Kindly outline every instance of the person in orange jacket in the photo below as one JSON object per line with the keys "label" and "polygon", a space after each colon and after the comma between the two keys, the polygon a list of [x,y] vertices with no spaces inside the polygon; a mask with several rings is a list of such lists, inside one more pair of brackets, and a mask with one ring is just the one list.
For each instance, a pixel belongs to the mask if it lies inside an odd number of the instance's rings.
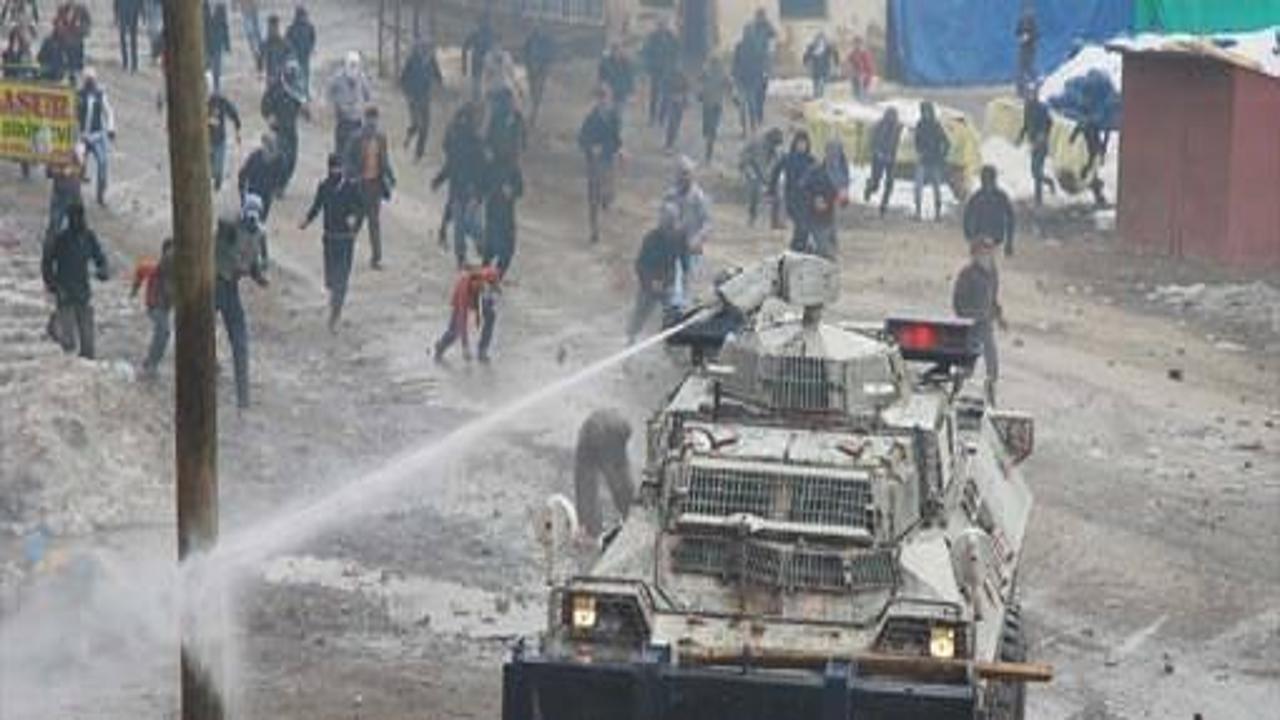
{"label": "person in orange jacket", "polygon": [[457,341],[461,340],[463,356],[467,361],[471,360],[468,322],[474,314],[481,333],[478,349],[478,360],[486,364],[489,360],[488,352],[496,322],[496,300],[499,292],[500,274],[496,267],[487,265],[479,267],[466,267],[460,272],[451,295],[451,310],[449,323],[445,331],[435,344],[433,356],[436,362],[442,362],[446,351]]}
{"label": "person in orange jacket", "polygon": [[173,240],[167,237],[162,244],[161,256],[158,260],[145,258],[136,265],[130,296],[135,297],[145,285],[145,307],[152,324],[152,334],[149,348],[142,367],[144,378],[154,378],[168,347],[170,336],[170,313],[173,303]]}

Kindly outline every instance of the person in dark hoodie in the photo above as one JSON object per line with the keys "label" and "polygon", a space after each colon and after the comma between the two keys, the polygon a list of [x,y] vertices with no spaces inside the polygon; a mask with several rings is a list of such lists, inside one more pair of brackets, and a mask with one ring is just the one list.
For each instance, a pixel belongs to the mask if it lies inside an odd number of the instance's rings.
{"label": "person in dark hoodie", "polygon": [[430,128],[432,96],[438,88],[442,88],[444,83],[442,72],[436,57],[434,46],[424,39],[415,40],[415,44],[401,71],[399,80],[401,89],[407,101],[410,120],[404,142],[406,149],[416,138],[415,159],[420,161],[424,154]]}
{"label": "person in dark hoodie", "polygon": [[328,327],[331,333],[336,331],[346,297],[353,260],[355,239],[363,218],[364,205],[359,187],[344,176],[342,159],[336,153],[328,156],[328,174],[318,185],[311,205],[299,229],[304,231],[316,217],[323,212],[323,234],[324,282],[329,294],[329,312]]}
{"label": "person in dark hoodie", "polygon": [[138,33],[142,12],[143,0],[114,0],[113,6],[116,24],[118,29],[120,50],[122,61],[122,67],[133,74],[137,74],[138,64]]}
{"label": "person in dark hoodie", "polygon": [[950,142],[940,122],[938,121],[933,103],[926,101],[920,104],[920,117],[914,132],[914,141],[917,157],[914,188],[915,216],[916,220],[922,220],[922,209],[923,189],[926,184],[931,185],[933,190],[935,213],[935,221],[941,221],[941,185],[945,180],[948,155],[950,151]]}
{"label": "person in dark hoodie", "polygon": [[864,202],[869,202],[883,182],[883,192],[879,206],[879,213],[881,217],[885,215],[894,184],[894,174],[902,128],[896,108],[891,107],[886,109],[882,117],[874,127],[872,137],[872,166],[871,173],[864,190]]}
{"label": "person in dark hoodie", "polygon": [[526,39],[522,54],[522,59],[527,72],[529,89],[529,123],[531,127],[536,124],[551,69],[557,58],[559,51],[555,38],[543,26],[537,25]]}
{"label": "person in dark hoodie", "polygon": [[479,132],[482,112],[478,103],[468,102],[459,109],[446,130],[444,142],[444,164],[432,181],[432,190],[438,190],[445,182],[449,185],[445,209],[438,235],[441,246],[447,245],[447,228],[452,221],[454,229],[454,254],[459,269],[467,263],[467,239],[478,245],[482,236],[480,209],[483,195],[483,182],[486,163],[484,144]]}
{"label": "person in dark hoodie", "polygon": [[212,72],[207,72],[207,118],[209,133],[211,175],[215,192],[220,191],[224,179],[228,136],[227,126],[229,121],[234,128],[236,145],[240,146],[242,124],[238,109],[233,103],[218,91],[212,77]]}
{"label": "person in dark hoodie", "polygon": [[608,86],[617,112],[621,118],[624,114],[634,88],[634,71],[631,61],[620,43],[614,42],[601,60],[598,69],[598,80]]}
{"label": "person in dark hoodie", "polygon": [[809,70],[812,86],[812,96],[816,99],[824,98],[825,88],[834,68],[838,66],[839,60],[838,52],[832,44],[827,41],[825,33],[819,32],[806,49],[803,58],[803,63]]}
{"label": "person in dark hoodie", "polygon": [[310,98],[311,61],[316,43],[316,29],[310,20],[305,6],[300,4],[296,7],[294,17],[285,33],[285,38],[292,49],[293,55],[300,67],[300,81],[299,86],[304,97]]}
{"label": "person in dark hoodie", "polygon": [[663,19],[646,37],[641,50],[641,56],[645,71],[649,79],[648,119],[650,127],[664,122],[667,96],[667,86],[672,75],[678,67],[680,56],[679,40],[671,30],[667,21]]}
{"label": "person in dark hoodie", "polygon": [[258,57],[258,71],[265,74],[265,80],[268,85],[282,75],[286,65],[294,56],[294,50],[284,37],[280,25],[280,18],[273,14],[268,17],[266,37],[263,42],[261,52]]}
{"label": "person in dark hoodie", "polygon": [[616,105],[606,84],[596,90],[596,104],[588,114],[579,130],[578,145],[584,154],[586,162],[589,238],[593,244],[599,241],[599,215],[602,210],[607,210],[612,201],[617,161],[622,151],[621,122]]}
{"label": "person in dark hoodie", "polygon": [[1057,191],[1054,181],[1045,175],[1045,164],[1049,151],[1049,143],[1053,125],[1053,121],[1048,108],[1038,97],[1038,87],[1024,101],[1023,126],[1016,141],[1020,144],[1024,139],[1029,141],[1031,150],[1030,167],[1032,178],[1035,185],[1035,201],[1038,206],[1043,204],[1043,187],[1047,184],[1052,193]]}
{"label": "person in dark hoodie", "polygon": [[516,206],[524,192],[524,183],[519,163],[507,160],[497,159],[487,164],[484,183],[485,237],[482,264],[496,266],[501,277],[505,278],[511,265],[515,252],[517,227],[516,216]]}
{"label": "person in dark hoodie", "polygon": [[970,335],[975,349],[982,353],[986,378],[985,388],[987,400],[991,405],[995,405],[999,366],[995,331],[996,325],[1005,330],[1006,324],[999,298],[999,278],[993,255],[996,243],[988,237],[980,237],[970,242],[971,260],[957,276],[953,290],[953,310],[958,317],[971,320],[974,324]]}
{"label": "person in dark hoodie", "polygon": [[839,140],[831,139],[825,149],[823,163],[812,167],[805,176],[801,188],[804,195],[806,236],[797,244],[798,236],[793,236],[792,251],[811,253],[835,262],[837,245],[836,214],[838,207],[846,201],[849,173],[848,163]]}
{"label": "person in dark hoodie", "polygon": [[462,70],[464,75],[469,77],[471,81],[471,101],[477,101],[481,99],[483,75],[485,60],[491,49],[496,45],[495,36],[490,16],[487,11],[480,16],[476,27],[465,39],[461,49]]}
{"label": "person in dark hoodie", "polygon": [[1006,256],[1012,256],[1015,230],[1015,216],[1012,204],[1007,194],[998,187],[996,169],[988,164],[981,169],[979,190],[970,197],[966,205],[963,218],[963,226],[966,239],[972,242],[985,239],[991,241],[995,245],[1003,245]]}
{"label": "person in dark hoodie", "polygon": [[298,116],[310,117],[301,87],[301,71],[297,62],[290,58],[283,73],[269,82],[268,88],[261,101],[260,110],[276,137],[281,161],[278,194],[283,195],[295,171],[299,150]]}
{"label": "person in dark hoodie", "polygon": [[283,163],[275,136],[270,133],[263,133],[260,146],[251,153],[242,165],[238,175],[238,188],[241,201],[251,194],[257,197],[261,206],[258,219],[265,223],[269,217],[272,202],[279,192],[284,171]]}
{"label": "person in dark hoodie", "polygon": [[806,131],[800,130],[794,134],[789,152],[776,163],[770,173],[768,194],[773,198],[777,198],[779,181],[783,181],[784,205],[788,217],[792,222],[793,230],[791,243],[792,247],[805,245],[808,237],[806,199],[803,186],[805,178],[817,162],[811,152],[810,139]]}
{"label": "person in dark hoodie", "polygon": [[267,287],[266,268],[266,239],[262,215],[263,203],[255,194],[247,194],[244,198],[238,213],[233,210],[219,218],[215,233],[215,309],[222,316],[232,353],[237,406],[242,410],[248,408],[250,403],[249,364],[249,338],[247,320],[240,294],[240,280],[247,275],[262,287]]}
{"label": "person in dark hoodie", "polygon": [[659,225],[645,235],[634,265],[637,283],[636,301],[627,328],[628,345],[633,344],[654,310],[667,304],[674,288],[676,266],[683,258],[687,242],[679,229],[679,208],[675,203],[664,202],[660,210]]}
{"label": "person in dark hoodie", "polygon": [[211,8],[207,0],[205,1],[204,10],[205,69],[211,74],[213,91],[220,93],[224,55],[231,52],[230,31],[227,6],[225,2],[221,1]]}
{"label": "person in dark hoodie", "polygon": [[45,287],[56,299],[57,338],[65,352],[72,353],[78,348],[80,357],[94,359],[94,318],[91,296],[89,268],[91,262],[96,268],[96,278],[104,282],[108,277],[107,261],[96,234],[87,226],[83,204],[76,203],[68,207],[67,224],[44,248],[42,260],[42,274]]}

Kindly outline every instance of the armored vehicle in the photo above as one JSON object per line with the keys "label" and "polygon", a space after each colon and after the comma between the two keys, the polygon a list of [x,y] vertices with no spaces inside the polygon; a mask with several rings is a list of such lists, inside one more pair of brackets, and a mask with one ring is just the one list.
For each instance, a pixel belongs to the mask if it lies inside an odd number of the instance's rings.
{"label": "armored vehicle", "polygon": [[[1027,662],[1017,598],[1017,571],[1032,499],[1017,466],[1032,451],[1033,427],[1028,417],[997,411],[964,391],[975,357],[966,321],[897,319],[873,326],[824,321],[822,308],[837,296],[836,268],[818,257],[787,254],[739,272],[716,285],[720,313],[741,319],[740,327],[715,340],[720,346],[686,376],[647,425],[647,456],[636,499],[589,569],[552,586],[547,628],[537,648],[519,647],[504,669],[504,719],[749,719],[1022,718],[1025,682],[1048,681],[1051,669]],[[692,331],[695,344],[712,342]]]}

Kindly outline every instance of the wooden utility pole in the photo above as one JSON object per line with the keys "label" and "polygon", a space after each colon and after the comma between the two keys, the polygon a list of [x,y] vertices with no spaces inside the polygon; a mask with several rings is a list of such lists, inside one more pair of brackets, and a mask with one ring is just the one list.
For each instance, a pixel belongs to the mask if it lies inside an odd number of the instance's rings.
{"label": "wooden utility pole", "polygon": [[[216,467],[217,418],[216,391],[216,350],[214,328],[214,259],[202,19],[200,0],[164,0],[165,58],[176,295],[175,386],[175,448],[178,546],[179,560],[211,550],[216,541],[218,524],[218,489]],[[185,720],[222,720],[223,706],[212,678],[213,665],[221,660],[204,652],[198,659],[191,647],[190,628],[184,625],[181,652],[181,717]]]}

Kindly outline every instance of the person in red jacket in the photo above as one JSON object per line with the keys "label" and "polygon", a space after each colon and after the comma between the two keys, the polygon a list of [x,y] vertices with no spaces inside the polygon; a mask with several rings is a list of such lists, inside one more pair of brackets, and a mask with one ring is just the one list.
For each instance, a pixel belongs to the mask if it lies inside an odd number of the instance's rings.
{"label": "person in red jacket", "polygon": [[850,70],[853,94],[856,99],[861,100],[865,98],[869,92],[875,75],[875,62],[871,51],[866,47],[862,37],[857,35],[854,40],[854,45],[847,59]]}
{"label": "person in red jacket", "polygon": [[154,377],[167,349],[170,336],[170,312],[172,305],[173,283],[173,238],[166,238],[162,244],[161,257],[157,260],[145,258],[136,265],[131,291],[131,297],[136,296],[140,288],[145,287],[144,302],[147,313],[152,323],[152,335],[148,351],[142,367],[144,377]]}
{"label": "person in red jacket", "polygon": [[480,267],[466,267],[460,272],[451,295],[451,312],[448,326],[434,346],[433,358],[437,362],[442,362],[446,351],[457,341],[461,340],[463,356],[467,361],[471,360],[468,325],[471,317],[475,315],[477,326],[482,330],[478,349],[480,362],[488,363],[488,351],[496,321],[496,296],[499,291],[500,273],[496,267],[487,265]]}

